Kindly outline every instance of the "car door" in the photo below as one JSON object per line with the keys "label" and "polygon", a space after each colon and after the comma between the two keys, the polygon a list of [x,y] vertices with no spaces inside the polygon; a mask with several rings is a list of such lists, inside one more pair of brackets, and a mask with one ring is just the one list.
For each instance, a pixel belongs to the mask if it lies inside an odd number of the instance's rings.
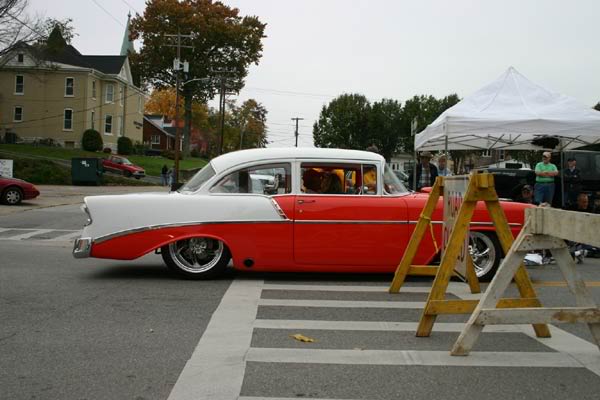
{"label": "car door", "polygon": [[[295,200],[294,243],[294,256],[296,264],[325,265],[371,266],[392,266],[397,265],[406,246],[408,227],[406,203],[401,196],[381,196],[380,172],[377,165],[356,163],[321,163],[312,161],[300,163],[300,172],[302,179],[301,189]],[[341,193],[328,193],[324,180],[334,175],[343,180]]]}

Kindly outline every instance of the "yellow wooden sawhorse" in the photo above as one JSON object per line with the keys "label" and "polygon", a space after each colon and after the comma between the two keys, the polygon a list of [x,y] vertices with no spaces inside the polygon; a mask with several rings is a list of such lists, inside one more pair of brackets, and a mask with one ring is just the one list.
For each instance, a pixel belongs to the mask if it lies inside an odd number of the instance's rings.
{"label": "yellow wooden sawhorse", "polygon": [[[415,270],[421,268],[435,268],[435,278],[418,326],[416,336],[425,337],[430,335],[437,316],[443,314],[471,314],[480,300],[446,300],[445,296],[449,282],[452,276],[466,236],[469,232],[470,223],[478,200],[485,203],[504,253],[507,254],[514,240],[504,213],[500,205],[494,186],[493,174],[485,173],[471,173],[469,183],[439,267],[429,266],[424,267],[411,265],[439,199],[443,194],[443,177],[438,177],[397,270],[389,290],[390,293],[398,293],[407,276],[415,274]],[[521,297],[500,299],[497,304],[497,308],[532,307],[542,307],[522,262],[514,278]],[[478,293],[479,286],[471,258],[467,257],[467,268],[466,273],[471,292]],[[546,324],[533,324],[537,337],[550,337],[550,332]]]}

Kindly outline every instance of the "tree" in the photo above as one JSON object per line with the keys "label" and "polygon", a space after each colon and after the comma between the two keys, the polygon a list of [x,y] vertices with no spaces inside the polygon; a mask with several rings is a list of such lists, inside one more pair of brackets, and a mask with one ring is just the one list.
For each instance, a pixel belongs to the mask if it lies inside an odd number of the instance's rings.
{"label": "tree", "polygon": [[268,144],[266,126],[266,119],[267,111],[264,106],[253,99],[247,99],[239,108],[234,104],[230,111],[231,115],[231,124],[239,133],[239,144],[237,148],[241,149],[252,148],[264,148]]}
{"label": "tree", "polygon": [[368,132],[371,105],[365,96],[360,94],[343,94],[334,99],[327,105],[322,108],[318,121],[314,123],[313,130],[314,144],[318,147],[329,147],[351,149],[366,149],[370,144],[371,137]]}
{"label": "tree", "polygon": [[93,129],[89,129],[83,132],[82,139],[82,148],[87,151],[101,151],[103,148],[103,142],[101,134],[97,131]]}
{"label": "tree", "polygon": [[56,29],[58,29],[58,32],[65,42],[66,44],[70,44],[75,36],[78,36],[73,25],[72,26],[73,20],[72,18],[68,18],[61,20],[56,19],[52,18],[46,18],[41,24],[40,29],[40,33],[44,33],[44,36],[38,38],[38,42],[41,44],[45,44],[52,33]]}
{"label": "tree", "polygon": [[368,127],[369,143],[374,144],[378,149],[380,154],[389,162],[400,146],[401,142],[400,130],[403,118],[403,110],[400,102],[388,99],[383,99],[379,102],[373,103],[370,110]]}
{"label": "tree", "polygon": [[256,16],[240,17],[238,8],[231,8],[218,1],[206,0],[148,0],[143,16],[137,15],[131,22],[131,39],[143,38],[143,45],[139,53],[131,56],[132,67],[141,73],[144,79],[156,88],[175,87],[176,77],[172,62],[176,57],[176,48],[166,46],[173,45],[165,35],[183,34],[192,36],[185,39],[185,45],[194,47],[182,49],[181,58],[189,62],[189,72],[183,77],[184,81],[199,79],[188,83],[182,87],[185,108],[184,153],[189,155],[189,135],[185,135],[192,117],[192,101],[196,100],[203,103],[213,98],[220,88],[220,81],[215,78],[219,71],[227,71],[227,88],[238,92],[242,87],[250,65],[258,63],[262,55],[262,41],[266,24],[261,23]]}
{"label": "tree", "polygon": [[26,15],[26,9],[28,5],[27,0],[0,0],[0,55],[4,54],[19,42],[23,42],[28,43],[33,42],[39,38],[41,29],[38,23]]}
{"label": "tree", "polygon": [[[148,100],[145,104],[145,112],[151,114],[162,115],[166,116],[170,119],[175,119],[176,115],[175,116],[176,106],[175,108],[176,97],[174,88],[165,88],[153,90]],[[210,128],[208,117],[208,108],[206,104],[202,104],[196,101],[192,101],[192,118],[191,122],[194,127],[205,130]],[[179,99],[180,103],[178,120],[183,120],[184,116],[183,99],[180,95]]]}

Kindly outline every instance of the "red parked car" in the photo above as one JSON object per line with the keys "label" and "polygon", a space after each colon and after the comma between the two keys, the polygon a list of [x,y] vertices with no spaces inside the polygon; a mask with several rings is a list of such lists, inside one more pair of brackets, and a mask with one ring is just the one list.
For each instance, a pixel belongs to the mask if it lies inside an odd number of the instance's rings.
{"label": "red parked car", "polygon": [[19,204],[23,200],[35,199],[40,193],[38,189],[32,184],[23,180],[19,179],[4,177],[0,176],[0,202],[4,204],[13,205]]}
{"label": "red parked car", "polygon": [[111,155],[107,158],[102,160],[102,165],[104,169],[115,172],[120,173],[127,177],[133,177],[139,179],[145,176],[145,170],[141,167],[137,166],[132,163],[125,157]]}

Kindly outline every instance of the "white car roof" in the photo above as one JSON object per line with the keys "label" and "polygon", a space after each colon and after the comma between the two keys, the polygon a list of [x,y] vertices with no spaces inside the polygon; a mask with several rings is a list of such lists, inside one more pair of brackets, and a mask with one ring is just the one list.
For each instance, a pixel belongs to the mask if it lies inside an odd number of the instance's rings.
{"label": "white car roof", "polygon": [[365,151],[341,149],[323,148],[291,147],[293,148],[272,148],[254,149],[235,151],[222,155],[211,160],[211,164],[214,170],[218,173],[238,165],[254,161],[272,161],[301,158],[306,159],[314,158],[317,159],[342,160],[353,160],[380,163],[385,161],[381,155],[374,153]]}

